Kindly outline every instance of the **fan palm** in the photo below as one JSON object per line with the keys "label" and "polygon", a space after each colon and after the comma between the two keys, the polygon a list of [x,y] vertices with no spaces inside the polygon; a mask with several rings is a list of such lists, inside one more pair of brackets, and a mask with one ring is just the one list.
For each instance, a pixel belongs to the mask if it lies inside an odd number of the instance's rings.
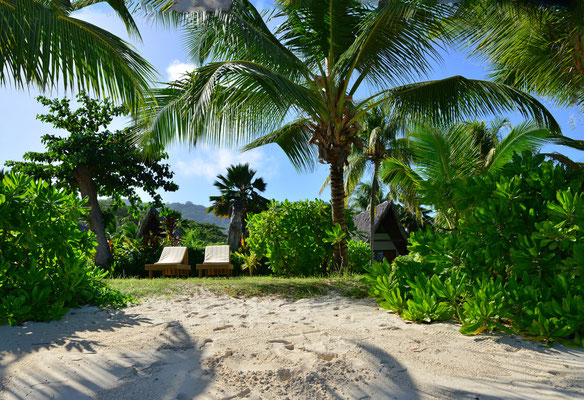
{"label": "fan palm", "polygon": [[130,34],[139,37],[139,32],[124,0],[0,0],[0,84],[4,85],[11,82],[17,87],[34,86],[42,90],[51,89],[60,83],[67,89],[76,86],[82,90],[91,90],[97,95],[107,94],[111,98],[122,101],[135,108],[148,96],[150,86],[155,74],[155,69],[125,41],[101,28],[71,16],[72,12],[86,6],[106,1],[123,20]]}
{"label": "fan palm", "polygon": [[[332,220],[346,232],[345,213],[344,166],[361,129],[359,120],[373,108],[381,105],[399,118],[424,116],[431,119],[446,121],[515,109],[544,123],[556,126],[553,118],[536,99],[510,86],[485,81],[471,80],[458,76],[442,80],[412,83],[430,70],[432,62],[440,57],[435,47],[443,31],[442,20],[452,8],[431,2],[393,0],[380,2],[377,6],[354,0],[278,0],[273,12],[263,16],[246,0],[234,0],[229,11],[203,12],[183,17],[190,54],[202,66],[157,92],[157,104],[144,110],[142,122],[151,144],[165,144],[177,139],[193,144],[203,141],[217,144],[251,142],[246,149],[272,143],[278,144],[297,168],[311,168],[316,157],[330,168]],[[334,245],[333,262],[336,267],[347,266],[346,239]],[[168,3],[163,0],[144,0],[151,4]],[[267,26],[270,22],[278,25],[273,33]],[[372,89],[359,100],[356,95]]]}
{"label": "fan palm", "polygon": [[255,213],[263,211],[267,207],[268,201],[258,193],[266,190],[266,184],[261,177],[254,179],[256,171],[249,168],[249,164],[240,164],[228,167],[226,175],[218,175],[214,185],[220,190],[221,196],[211,196],[210,201],[214,204],[206,210],[220,217],[230,217],[230,225],[228,233],[228,242],[231,250],[234,251],[239,248],[243,234],[247,231],[246,226],[246,218],[248,213]]}
{"label": "fan palm", "polygon": [[382,162],[380,173],[382,181],[392,187],[399,195],[399,200],[420,217],[421,204],[432,205],[437,213],[437,220],[446,223],[451,229],[456,218],[455,212],[456,206],[452,200],[450,189],[456,181],[473,175],[487,173],[498,169],[511,160],[514,153],[527,150],[536,151],[551,135],[550,131],[531,122],[526,122],[513,128],[508,135],[486,153],[490,156],[485,159],[480,145],[468,124],[463,123],[446,126],[440,126],[425,124],[417,124],[409,134],[412,162],[408,163],[396,158],[390,158]]}

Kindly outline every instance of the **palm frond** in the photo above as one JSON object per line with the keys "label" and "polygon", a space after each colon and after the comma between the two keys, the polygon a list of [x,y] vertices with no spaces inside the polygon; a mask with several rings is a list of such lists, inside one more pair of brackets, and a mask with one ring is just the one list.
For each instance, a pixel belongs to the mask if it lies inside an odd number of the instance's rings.
{"label": "palm frond", "polygon": [[534,119],[539,125],[548,127],[555,132],[561,131],[558,124],[551,113],[534,97],[508,85],[487,81],[467,79],[461,76],[456,76],[442,80],[429,81],[405,85],[378,93],[375,104],[383,104],[397,116],[413,119],[419,118],[442,123],[450,123],[462,120],[466,117],[473,117],[500,114],[509,111],[519,111],[525,118]]}
{"label": "palm frond", "polygon": [[297,170],[309,171],[314,169],[315,165],[316,154],[315,147],[308,144],[312,134],[309,128],[308,124],[310,120],[306,118],[293,121],[270,133],[246,145],[243,149],[245,151],[263,146],[267,144],[277,144],[284,152]]}
{"label": "palm frond", "polygon": [[514,127],[511,131],[494,149],[490,156],[486,161],[486,165],[487,169],[493,171],[501,168],[503,165],[511,160],[514,153],[520,153],[526,150],[536,150],[544,144],[551,137],[551,133],[547,128],[542,128],[531,122],[526,122]]}
{"label": "palm frond", "polygon": [[77,0],[72,3],[71,6],[72,11],[78,10],[85,7],[105,2],[113,9],[125,25],[127,31],[130,36],[141,40],[142,38],[136,23],[128,7],[129,1],[125,0]]}
{"label": "palm frond", "polygon": [[34,85],[41,90],[51,89],[61,84],[66,90],[75,86],[81,90],[90,90],[97,96],[108,95],[114,99],[123,101],[134,110],[150,96],[149,89],[155,76],[155,69],[133,49],[131,45],[105,30],[81,20],[71,17],[61,9],[47,6],[37,0],[1,0],[0,5],[0,84],[11,82],[18,87]]}
{"label": "palm frond", "polygon": [[213,144],[235,144],[255,138],[263,133],[277,129],[292,107],[314,117],[323,112],[317,95],[280,74],[266,67],[250,61],[237,60],[209,64],[198,69],[172,84],[168,88],[157,91],[157,104],[150,105],[154,108],[145,109],[142,118],[142,126],[149,132],[148,139],[161,144],[167,143],[176,138],[193,144],[200,140]]}

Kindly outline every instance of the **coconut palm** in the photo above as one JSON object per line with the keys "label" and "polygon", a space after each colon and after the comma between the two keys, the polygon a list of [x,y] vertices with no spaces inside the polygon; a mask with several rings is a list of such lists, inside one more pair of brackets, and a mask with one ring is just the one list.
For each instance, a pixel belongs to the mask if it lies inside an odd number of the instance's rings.
{"label": "coconut palm", "polygon": [[130,34],[139,38],[139,32],[124,0],[0,0],[0,85],[12,83],[17,87],[34,86],[41,90],[49,90],[60,84],[66,89],[76,87],[82,90],[90,90],[98,96],[105,94],[114,99],[135,107],[147,97],[155,72],[154,68],[125,41],[103,29],[82,20],[72,17],[71,13],[83,7],[105,1],[112,7],[124,22]]}
{"label": "coconut palm", "polygon": [[[416,82],[417,78],[426,74],[439,54],[436,47],[443,32],[441,21],[452,8],[431,2],[393,0],[380,2],[377,6],[354,0],[278,0],[272,13],[261,15],[248,0],[233,0],[230,11],[202,12],[183,18],[190,54],[202,66],[157,92],[157,103],[144,110],[142,123],[152,144],[165,144],[177,139],[190,143],[239,143],[253,140],[245,149],[277,143],[297,168],[312,167],[317,152],[319,161],[329,166],[331,186],[332,220],[346,233],[344,175],[345,164],[361,129],[360,119],[376,106],[383,106],[399,118],[424,116],[433,120],[452,121],[471,115],[475,116],[515,109],[544,123],[556,126],[553,118],[536,99],[510,86],[484,81],[466,79],[459,76],[437,81]],[[337,268],[347,265],[347,247],[344,239],[334,246],[333,263]],[[148,3],[165,3],[161,0],[144,0]],[[274,31],[268,28],[269,23],[278,24]]]}
{"label": "coconut palm", "polygon": [[[371,181],[369,191],[370,195],[368,209],[370,213],[370,245],[373,250],[374,243],[374,235],[375,207],[382,201],[378,200],[380,190],[378,179],[379,167],[384,159],[391,157],[406,161],[408,157],[407,152],[407,139],[402,136],[403,127],[399,120],[388,118],[381,107],[374,107],[362,119],[363,129],[359,134],[360,139],[364,142],[364,146],[354,146],[351,154],[348,158],[348,162],[345,174],[345,190],[349,195],[361,180],[367,168],[371,167]],[[365,185],[360,187],[365,190]]]}
{"label": "coconut palm", "polygon": [[550,98],[562,106],[577,104],[584,107],[584,1],[501,0],[493,1],[467,0],[454,21],[453,29],[474,56],[482,56],[492,64],[493,78],[497,81],[509,84]]}
{"label": "coconut palm", "polygon": [[262,197],[259,193],[265,191],[266,185],[262,178],[258,178],[254,179],[256,171],[249,168],[249,164],[241,164],[228,167],[226,175],[218,175],[214,185],[220,190],[221,196],[211,196],[210,201],[214,204],[206,210],[220,217],[230,217],[230,225],[228,233],[228,243],[232,251],[237,250],[241,244],[241,240],[246,231],[246,218],[248,213],[255,213],[260,212],[266,209],[268,202],[266,198]]}
{"label": "coconut palm", "polygon": [[[371,181],[365,181],[359,183],[355,188],[350,195],[349,200],[349,207],[360,212],[365,211],[370,209],[372,192],[372,186]],[[385,195],[382,187],[378,185],[375,195],[375,203],[378,204],[385,200]]]}
{"label": "coconut palm", "polygon": [[528,150],[535,151],[550,138],[552,132],[531,122],[525,122],[515,127],[487,153],[486,161],[475,135],[468,129],[469,124],[462,123],[443,126],[424,124],[416,124],[409,133],[411,158],[410,163],[394,158],[389,158],[382,162],[380,173],[382,181],[392,187],[399,196],[400,201],[419,216],[421,216],[421,204],[432,205],[437,214],[436,220],[453,228],[456,217],[455,212],[456,206],[453,201],[450,190],[455,181],[471,176],[497,170],[510,161],[514,153]]}

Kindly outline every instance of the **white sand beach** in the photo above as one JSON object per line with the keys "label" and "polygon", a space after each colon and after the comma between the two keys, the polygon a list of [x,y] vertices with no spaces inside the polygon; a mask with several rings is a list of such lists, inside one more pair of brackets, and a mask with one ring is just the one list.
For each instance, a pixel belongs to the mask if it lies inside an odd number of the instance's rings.
{"label": "white sand beach", "polygon": [[21,399],[410,399],[584,399],[584,350],[559,346],[549,348],[511,336],[487,335],[468,337],[458,334],[458,325],[442,323],[429,325],[411,324],[376,306],[373,301],[331,297],[291,301],[269,298],[238,299],[198,293],[174,299],[151,299],[119,311],[88,307],[72,311],[60,321],[48,323],[30,322],[18,327],[0,326],[0,398],[4,400]]}

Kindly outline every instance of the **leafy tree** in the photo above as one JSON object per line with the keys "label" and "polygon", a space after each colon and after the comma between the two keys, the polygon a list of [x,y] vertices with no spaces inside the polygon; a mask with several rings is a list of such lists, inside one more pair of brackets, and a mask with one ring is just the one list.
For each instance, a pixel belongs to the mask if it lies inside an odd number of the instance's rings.
{"label": "leafy tree", "polygon": [[258,178],[254,179],[256,171],[249,168],[249,164],[240,164],[228,167],[226,175],[218,175],[214,184],[219,190],[221,194],[218,196],[211,196],[210,201],[214,204],[206,210],[213,213],[217,216],[222,217],[230,217],[230,224],[228,234],[228,243],[232,251],[237,250],[241,244],[241,240],[247,231],[246,223],[247,215],[253,213],[257,213],[266,209],[269,201],[258,193],[266,190],[266,184],[262,178]]}
{"label": "leafy tree", "polygon": [[[236,142],[254,139],[245,149],[272,143],[278,144],[298,168],[313,166],[316,151],[319,161],[330,167],[332,220],[346,232],[345,218],[344,166],[361,129],[360,119],[372,109],[381,105],[392,111],[397,117],[414,119],[423,116],[438,120],[452,121],[460,118],[517,109],[555,127],[554,119],[537,100],[513,87],[492,82],[466,79],[459,76],[437,81],[411,83],[418,77],[426,74],[439,54],[435,47],[440,45],[444,31],[442,21],[453,8],[433,1],[382,1],[376,6],[355,0],[277,1],[273,13],[261,15],[248,0],[233,0],[230,10],[199,13],[179,18],[188,35],[189,52],[201,67],[157,91],[156,116],[149,106],[144,111],[142,123],[154,143],[166,143],[176,139],[191,142]],[[347,265],[346,239],[335,245],[334,263]],[[150,5],[168,5],[171,1],[145,0]],[[268,27],[271,21],[280,23],[273,33]],[[358,93],[365,93],[364,99],[356,99]]]}
{"label": "leafy tree", "polygon": [[65,138],[54,135],[43,135],[42,141],[48,151],[42,153],[30,152],[25,154],[23,162],[10,161],[5,164],[18,171],[33,177],[48,180],[56,180],[56,185],[79,191],[82,197],[86,197],[88,205],[91,209],[88,215],[88,220],[91,230],[96,234],[98,242],[96,261],[97,265],[106,265],[111,262],[111,254],[108,246],[102,212],[98,202],[98,196],[107,196],[118,200],[126,196],[133,204],[139,201],[135,188],[139,187],[151,195],[156,202],[160,202],[160,195],[156,193],[157,189],[162,188],[167,191],[175,191],[178,187],[170,180],[173,175],[168,166],[159,162],[166,157],[165,153],[155,154],[146,160],[139,148],[133,145],[128,129],[112,132],[106,129],[114,117],[126,115],[127,111],[124,106],[114,106],[108,99],[102,102],[91,99],[83,93],[76,97],[83,106],[72,112],[69,99],[58,100],[39,97],[39,102],[50,109],[50,113],[37,116],[42,121],[52,124],[54,128],[66,130],[70,135]]}
{"label": "leafy tree", "polygon": [[90,90],[99,96],[105,93],[134,107],[143,102],[145,97],[149,97],[149,87],[155,76],[155,69],[125,41],[107,31],[89,23],[71,16],[72,12],[96,3],[107,2],[124,22],[130,34],[139,38],[139,32],[124,0],[60,0],[56,1],[44,0],[1,0],[0,8],[0,85],[11,81],[18,87],[33,85],[42,90],[53,89],[59,82],[67,89],[76,86],[83,90]]}
{"label": "leafy tree", "polygon": [[510,161],[514,153],[529,150],[537,150],[550,135],[550,131],[531,123],[523,123],[515,128],[489,152],[489,159],[484,162],[480,143],[468,124],[456,124],[448,126],[439,126],[424,124],[417,124],[409,134],[412,159],[410,163],[394,158],[383,161],[380,172],[383,181],[393,187],[400,196],[399,200],[411,210],[421,217],[421,204],[431,205],[437,211],[437,219],[452,228],[454,224],[456,206],[452,196],[452,186],[456,180],[497,170]]}

